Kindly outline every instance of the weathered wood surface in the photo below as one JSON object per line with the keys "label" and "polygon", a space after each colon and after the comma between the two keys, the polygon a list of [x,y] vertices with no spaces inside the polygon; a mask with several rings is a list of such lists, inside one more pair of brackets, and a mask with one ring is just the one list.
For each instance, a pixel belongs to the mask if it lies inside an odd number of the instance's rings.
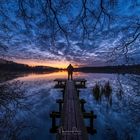
{"label": "weathered wood surface", "polygon": [[[80,78],[76,78],[72,81],[78,82],[85,81],[86,83],[87,80]],[[53,80],[58,82],[60,81],[61,82],[66,82],[68,80],[63,78],[59,78],[57,79]]]}
{"label": "weathered wood surface", "polygon": [[[86,86],[85,85],[87,80],[78,78],[77,78],[73,80],[72,80],[76,86],[76,88],[86,88]],[[58,83],[55,85],[55,88],[64,88],[66,84],[67,80],[68,79],[55,79],[54,81]]]}
{"label": "weathered wood surface", "polygon": [[70,80],[71,81],[66,81],[66,84],[64,98],[64,102],[61,115],[61,127],[59,132],[58,130],[58,136],[60,140],[88,140],[88,135],[87,130],[85,126],[83,116],[81,111],[80,102],[78,98],[76,89],[75,84],[75,82]]}

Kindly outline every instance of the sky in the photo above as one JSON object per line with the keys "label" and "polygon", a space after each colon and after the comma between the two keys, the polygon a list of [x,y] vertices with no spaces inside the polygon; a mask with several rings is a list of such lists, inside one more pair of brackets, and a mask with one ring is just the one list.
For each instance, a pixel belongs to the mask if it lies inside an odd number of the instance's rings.
{"label": "sky", "polygon": [[[59,28],[52,12],[49,8],[45,5],[44,0],[26,0],[22,3],[19,2],[22,0],[1,0],[0,3],[0,57],[20,63],[28,64],[32,66],[37,65],[41,65],[57,67],[66,67],[70,62],[75,66],[95,66],[112,65],[130,63],[139,63],[140,56],[139,37],[136,40],[136,41],[129,46],[128,51],[129,61],[126,61],[125,55],[123,55],[121,45],[122,47],[122,42],[129,42],[129,40],[133,39],[133,35],[136,29],[137,24],[135,23],[140,23],[140,0],[113,0],[118,2],[116,2],[115,6],[108,6],[108,0],[104,0],[104,7],[109,7],[107,12],[113,17],[110,22],[107,16],[103,12],[95,31],[91,31],[89,39],[86,35],[84,42],[82,38],[82,31],[83,26],[81,25],[80,18],[84,16],[80,16],[78,20],[78,16],[82,8],[80,0],[75,1],[71,0],[70,4],[65,8],[62,4],[60,11],[58,9],[58,16],[59,22],[65,30],[69,33],[67,42],[65,35]],[[94,29],[92,25],[95,25],[96,21],[88,12],[87,17],[84,21],[87,26],[89,31]],[[98,6],[98,2],[94,0],[93,7],[89,4],[91,0],[88,0],[87,7],[92,10],[94,9],[96,15],[98,16],[100,12],[100,8]],[[55,2],[53,6],[57,9],[57,2],[60,2],[60,0],[54,0]],[[52,36],[54,32],[56,33],[55,42]],[[116,49],[114,55],[113,51],[118,45],[120,49]],[[140,32],[140,28],[139,27],[137,32]],[[45,10],[45,14],[43,10]],[[74,28],[72,27],[77,26]]]}

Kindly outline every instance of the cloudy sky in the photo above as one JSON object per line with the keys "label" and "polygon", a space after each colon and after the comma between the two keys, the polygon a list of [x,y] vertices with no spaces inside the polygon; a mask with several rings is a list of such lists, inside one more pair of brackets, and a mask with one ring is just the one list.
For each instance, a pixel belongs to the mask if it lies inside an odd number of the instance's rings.
{"label": "cloudy sky", "polygon": [[[64,4],[62,0],[1,0],[0,3],[0,57],[12,60],[17,62],[24,63],[31,65],[46,65],[51,66],[64,67],[71,63],[78,66],[94,66],[131,63],[139,63],[140,55],[139,39],[140,27],[140,0],[112,0],[114,2],[110,3],[111,0],[102,0],[100,2],[96,0],[80,0],[74,1],[64,0]],[[132,42],[127,49],[124,46],[132,41]],[[86,3],[84,8],[82,1]],[[57,13],[52,13],[55,11]]]}

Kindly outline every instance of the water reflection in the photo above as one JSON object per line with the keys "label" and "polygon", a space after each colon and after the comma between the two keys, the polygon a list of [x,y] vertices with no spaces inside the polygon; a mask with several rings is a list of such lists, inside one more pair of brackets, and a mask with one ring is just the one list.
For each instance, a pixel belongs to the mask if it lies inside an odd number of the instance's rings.
{"label": "water reflection", "polygon": [[[41,80],[45,79],[43,80],[53,80],[57,78],[67,78],[67,71],[57,71],[59,72],[55,72],[44,74],[38,74],[34,73],[21,77],[20,77],[15,80],[28,81]],[[81,76],[81,73],[77,72],[75,72],[74,75],[74,77],[78,77]]]}
{"label": "water reflection", "polygon": [[[0,85],[0,138],[3,140],[13,140],[11,139],[28,140],[30,139],[35,140],[44,140],[49,139],[55,140],[55,135],[50,134],[49,130],[51,127],[51,120],[49,115],[52,110],[58,110],[58,106],[55,102],[61,95],[59,91],[53,88],[55,83],[52,81],[56,78],[67,78],[67,74],[64,70],[63,72],[58,72],[47,74],[33,74],[17,78],[11,81],[7,81],[7,82]],[[113,139],[126,140],[128,139],[139,140],[140,134],[140,88],[140,77],[136,75],[98,74],[84,73],[74,73],[74,77],[86,78],[87,82],[87,89],[81,90],[80,97],[88,101],[85,107],[87,111],[94,110],[95,114],[97,114],[97,119],[95,122],[95,127],[97,130],[97,134],[93,136],[90,136],[90,139],[100,140],[105,139],[109,140]],[[106,92],[106,88],[110,90],[112,92]],[[96,89],[93,93],[93,86]]]}
{"label": "water reflection", "polygon": [[96,82],[95,86],[93,88],[93,95],[96,101],[101,102],[103,97],[104,96],[107,100],[107,101],[111,107],[112,103],[112,94],[111,96],[112,92],[112,88],[109,82],[110,81],[106,82],[104,83],[106,84],[102,85]]}
{"label": "water reflection", "polygon": [[34,126],[29,126],[29,124],[25,122],[26,121],[22,119],[22,115],[24,112],[25,111],[29,112],[30,110],[30,104],[26,103],[25,100],[27,99],[25,95],[24,96],[24,92],[21,88],[23,84],[22,82],[16,81],[17,82],[2,84],[4,85],[0,85],[0,133],[1,139],[6,140],[10,140],[17,139],[24,130],[29,128],[30,127],[34,128],[32,127]]}

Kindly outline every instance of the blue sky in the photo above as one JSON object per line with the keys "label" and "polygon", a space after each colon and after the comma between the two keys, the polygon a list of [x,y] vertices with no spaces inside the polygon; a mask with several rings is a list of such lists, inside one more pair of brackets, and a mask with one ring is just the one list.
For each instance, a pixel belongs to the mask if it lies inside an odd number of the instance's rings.
{"label": "blue sky", "polygon": [[[117,4],[113,7],[108,9],[108,13],[114,16],[112,20],[111,18],[110,26],[108,26],[108,19],[102,24],[102,28],[98,25],[94,33],[91,33],[91,39],[86,38],[83,44],[81,34],[82,34],[82,30],[80,26],[72,31],[74,24],[70,22],[77,17],[81,9],[81,5],[80,0],[75,1],[71,1],[71,5],[65,9],[62,7],[61,11],[58,15],[60,23],[70,34],[68,37],[69,41],[69,47],[66,40],[64,34],[58,31],[57,35],[55,39],[55,46],[52,42],[50,35],[52,33],[51,26],[53,22],[49,23],[53,18],[45,15],[42,11],[41,5],[45,0],[31,0],[30,7],[28,4],[29,0],[25,0],[24,7],[27,14],[27,19],[25,20],[22,16],[22,14],[19,9],[18,0],[2,0],[0,3],[0,46],[7,46],[7,51],[0,49],[0,56],[18,62],[31,64],[36,65],[48,65],[55,66],[56,62],[59,65],[66,65],[70,63],[81,66],[86,65],[90,66],[97,65],[103,65],[122,64],[126,63],[125,56],[120,52],[121,48],[122,42],[128,42],[132,39],[132,35],[135,29],[135,24],[140,22],[140,0],[116,0]],[[129,58],[130,58],[128,63],[139,63],[140,56],[139,37],[134,43],[129,46],[128,53]],[[91,20],[92,17],[88,16],[88,24],[94,24],[97,20]],[[113,49],[118,46],[120,46],[115,55],[111,56]],[[96,0],[95,4],[95,12],[98,16],[98,3]],[[104,7],[108,4],[108,0],[104,0]],[[90,6],[90,0],[89,0],[87,5],[92,9]],[[103,22],[103,16],[100,21]],[[55,0],[56,4],[57,6],[57,0]],[[48,8],[44,9],[48,12],[47,9]],[[133,27],[129,27],[130,24]]]}

